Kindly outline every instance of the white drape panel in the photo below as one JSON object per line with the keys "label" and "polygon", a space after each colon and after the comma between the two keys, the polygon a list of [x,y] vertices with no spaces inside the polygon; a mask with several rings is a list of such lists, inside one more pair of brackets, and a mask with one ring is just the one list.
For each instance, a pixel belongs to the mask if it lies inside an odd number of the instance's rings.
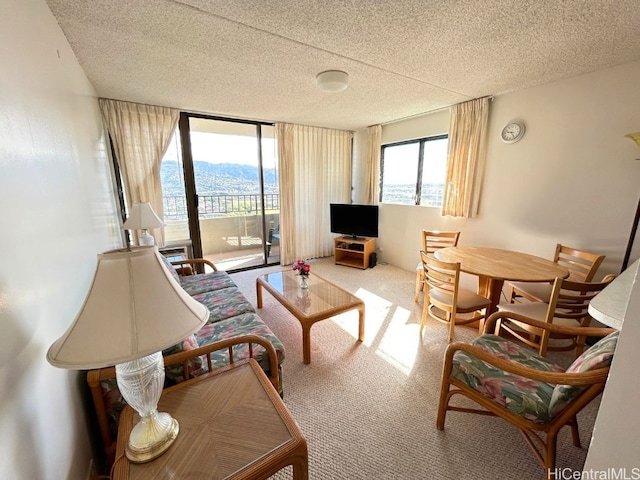
{"label": "white drape panel", "polygon": [[484,169],[489,108],[489,98],[485,97],[452,106],[449,133],[447,175],[445,187],[442,211],[442,216],[469,217],[477,213],[479,204],[482,178]]}
{"label": "white drape panel", "polygon": [[330,231],[329,203],[351,203],[352,136],[352,132],[286,124],[276,124],[276,130],[280,176],[280,259],[282,264],[291,264],[294,260],[330,256],[333,252],[333,236]]}
{"label": "white drape panel", "polygon": [[[151,106],[106,99],[99,99],[102,114],[112,140],[122,174],[129,210],[133,203],[148,201],[158,216],[163,219],[163,208],[160,173],[161,161],[169,145],[179,118],[179,111],[165,107]],[[158,228],[151,231],[158,246],[164,246],[164,229]]]}
{"label": "white drape panel", "polygon": [[366,166],[364,184],[365,203],[375,205],[379,204],[380,163],[381,141],[382,129],[381,125],[368,126],[367,133],[368,140],[367,147]]}
{"label": "white drape panel", "polygon": [[294,245],[294,241],[296,228],[295,217],[295,200],[296,196],[295,187],[295,176],[293,142],[293,125],[287,124],[276,124],[275,127],[278,149],[279,184],[280,202],[280,260],[282,264],[292,263],[292,259],[285,262],[285,259],[295,258]]}

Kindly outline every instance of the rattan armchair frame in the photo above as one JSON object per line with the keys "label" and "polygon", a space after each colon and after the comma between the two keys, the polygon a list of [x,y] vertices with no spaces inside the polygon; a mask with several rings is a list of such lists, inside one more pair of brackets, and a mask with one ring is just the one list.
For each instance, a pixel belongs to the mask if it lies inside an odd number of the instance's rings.
{"label": "rattan armchair frame", "polygon": [[[580,448],[580,440],[576,415],[603,391],[609,371],[609,367],[597,369],[583,373],[547,372],[524,366],[496,356],[478,347],[463,342],[454,342],[446,349],[436,424],[439,430],[444,430],[447,411],[453,411],[494,416],[501,418],[519,430],[532,452],[547,474],[555,469],[557,436],[561,428],[568,424],[571,428],[573,444]],[[577,385],[587,387],[568,406],[548,423],[539,423],[520,416],[451,376],[454,356],[459,351],[463,351],[499,369],[533,380],[562,385]],[[489,317],[485,324],[484,333],[500,333],[500,329],[505,320],[516,320],[557,334],[568,335],[584,334],[596,337],[603,337],[616,330],[610,328],[588,327],[581,328],[561,326],[541,322],[509,312],[496,312]],[[450,400],[456,395],[461,395],[480,405],[483,409],[460,407],[451,405]]]}

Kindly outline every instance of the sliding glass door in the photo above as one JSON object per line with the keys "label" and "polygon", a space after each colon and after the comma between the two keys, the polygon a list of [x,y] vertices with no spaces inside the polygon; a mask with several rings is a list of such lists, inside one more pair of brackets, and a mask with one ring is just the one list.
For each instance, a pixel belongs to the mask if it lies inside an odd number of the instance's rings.
{"label": "sliding glass door", "polygon": [[253,122],[235,121],[183,113],[179,125],[179,136],[165,156],[162,166],[162,178],[167,242],[191,241],[194,255],[210,259],[222,270],[236,270],[279,263],[279,199],[275,131],[274,126]]}

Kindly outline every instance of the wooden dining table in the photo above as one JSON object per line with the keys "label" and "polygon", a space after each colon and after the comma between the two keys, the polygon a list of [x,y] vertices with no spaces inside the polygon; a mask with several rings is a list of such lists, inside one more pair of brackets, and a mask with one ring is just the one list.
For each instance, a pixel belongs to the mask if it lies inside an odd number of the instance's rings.
{"label": "wooden dining table", "polygon": [[553,282],[557,277],[565,278],[569,277],[569,271],[565,268],[550,260],[537,256],[515,251],[494,248],[467,246],[441,248],[433,254],[438,260],[453,263],[460,263],[461,271],[478,277],[478,294],[490,299],[492,304],[488,307],[487,315],[497,311],[497,306],[500,302],[502,290],[505,281],[530,282]]}

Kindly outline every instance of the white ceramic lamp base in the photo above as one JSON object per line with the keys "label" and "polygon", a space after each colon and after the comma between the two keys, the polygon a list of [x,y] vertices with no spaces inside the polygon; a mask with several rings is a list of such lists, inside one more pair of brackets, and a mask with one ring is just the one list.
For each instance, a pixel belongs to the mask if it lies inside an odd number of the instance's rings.
{"label": "white ceramic lamp base", "polygon": [[147,231],[149,230],[144,229],[140,235],[139,238],[139,245],[142,246],[154,246],[155,244],[155,240],[153,236]]}

